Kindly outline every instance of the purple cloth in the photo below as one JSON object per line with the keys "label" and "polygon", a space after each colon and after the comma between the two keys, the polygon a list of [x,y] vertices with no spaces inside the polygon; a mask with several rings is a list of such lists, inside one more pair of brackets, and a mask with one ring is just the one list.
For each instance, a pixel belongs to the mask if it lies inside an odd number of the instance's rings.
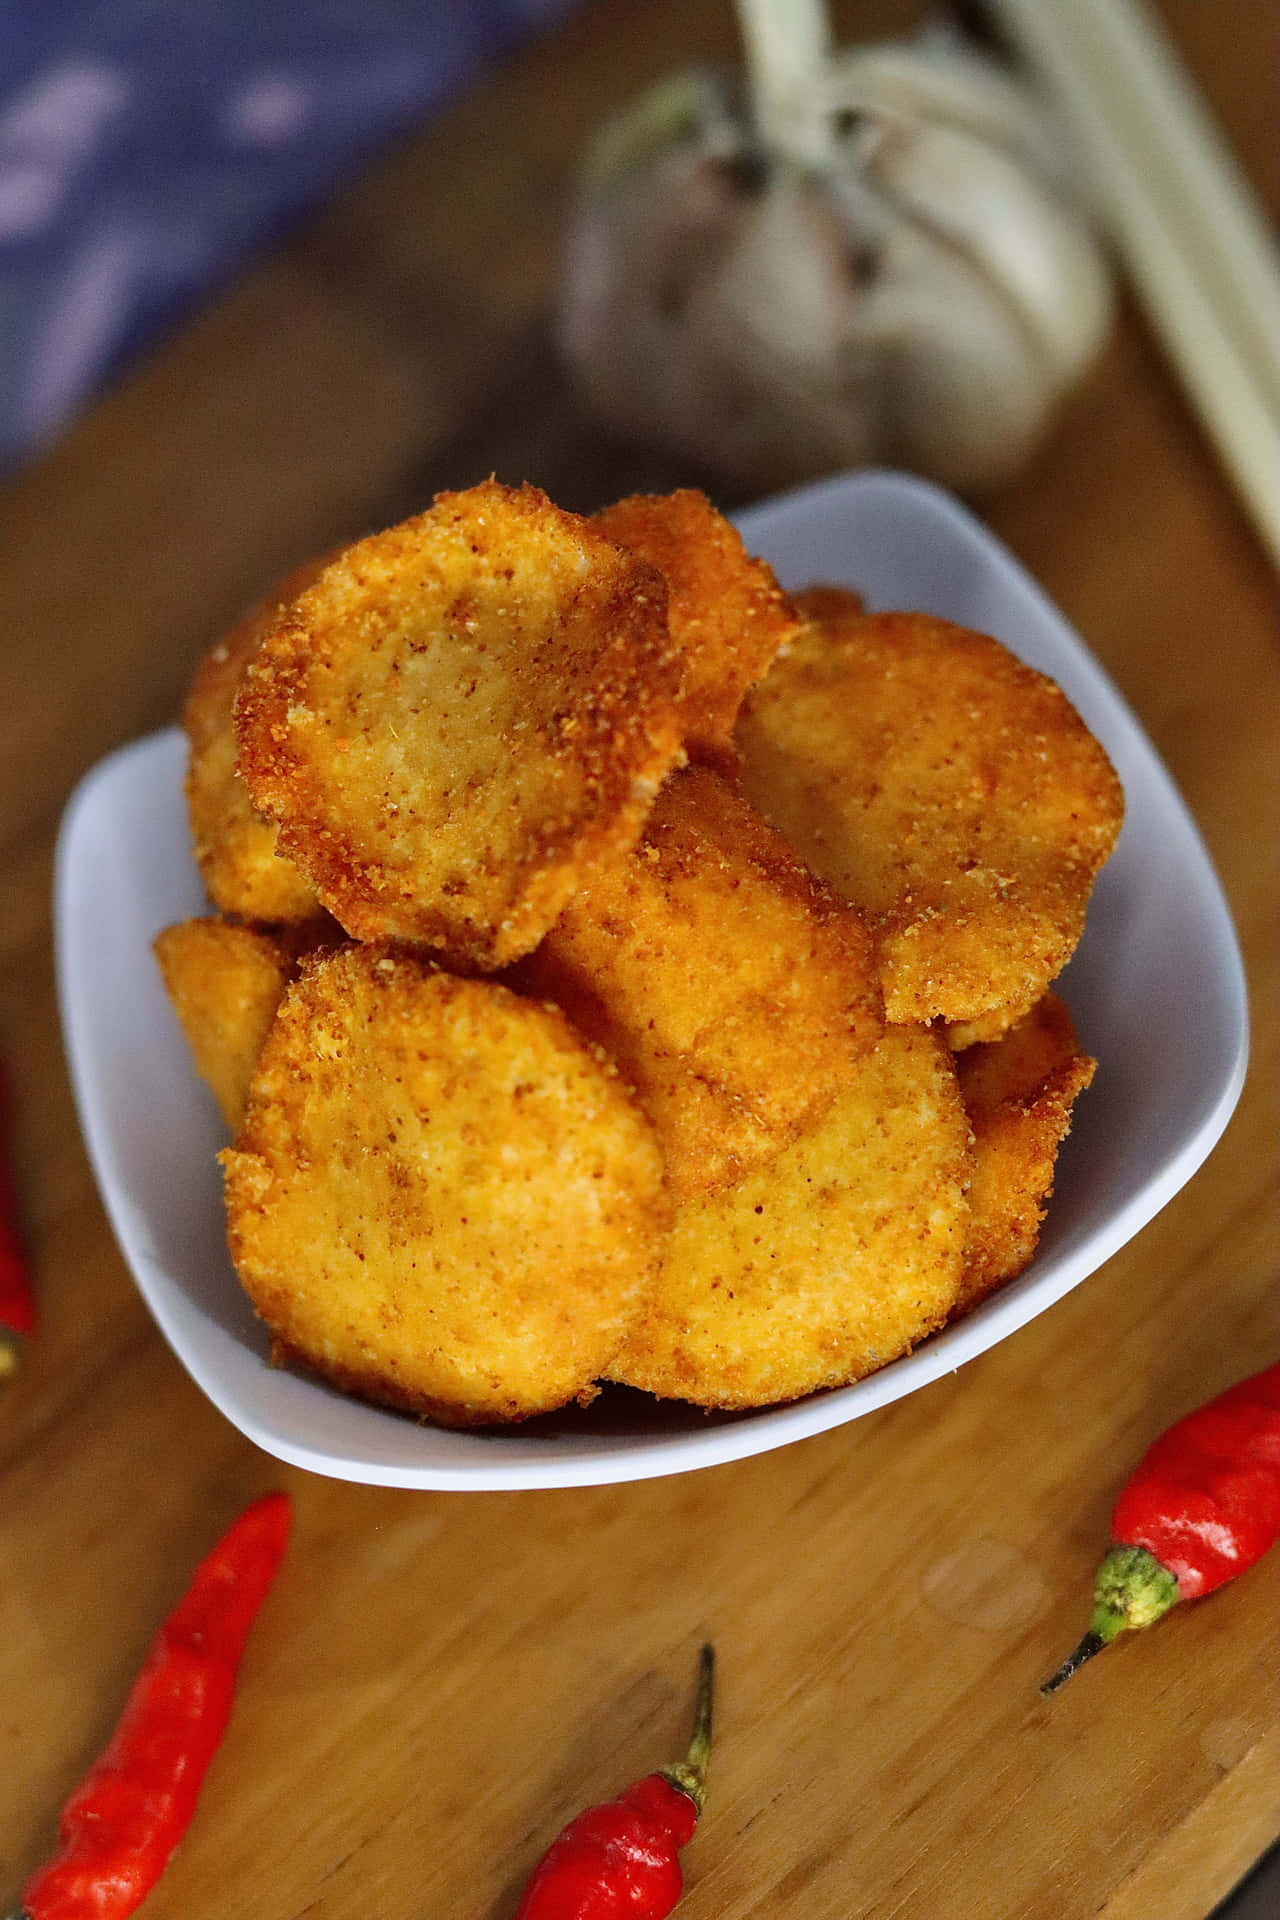
{"label": "purple cloth", "polygon": [[0,76],[0,468],[11,469],[72,417],[131,354],[351,175],[392,137],[421,121],[521,39],[566,14],[577,0],[11,0],[4,8],[4,66]]}

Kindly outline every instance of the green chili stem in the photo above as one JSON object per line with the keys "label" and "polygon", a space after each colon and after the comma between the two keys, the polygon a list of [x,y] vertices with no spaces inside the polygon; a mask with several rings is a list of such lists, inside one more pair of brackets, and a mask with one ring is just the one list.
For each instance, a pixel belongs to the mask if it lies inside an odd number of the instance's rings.
{"label": "green chili stem", "polygon": [[1053,1693],[1083,1665],[1123,1631],[1145,1628],[1163,1616],[1180,1599],[1176,1577],[1145,1548],[1114,1544],[1102,1562],[1095,1584],[1093,1610],[1087,1632],[1060,1668],[1040,1688],[1045,1696]]}
{"label": "green chili stem", "polygon": [[701,1648],[692,1734],[684,1760],[662,1771],[664,1776],[691,1799],[700,1814],[706,1798],[706,1779],[711,1747],[714,1650],[709,1643]]}

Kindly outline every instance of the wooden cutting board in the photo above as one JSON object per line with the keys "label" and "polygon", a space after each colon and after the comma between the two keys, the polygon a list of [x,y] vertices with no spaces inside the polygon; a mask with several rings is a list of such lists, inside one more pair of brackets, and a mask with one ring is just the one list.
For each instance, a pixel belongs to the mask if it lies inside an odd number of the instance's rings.
{"label": "wooden cutting board", "polygon": [[[562,388],[545,325],[568,169],[599,114],[654,73],[733,47],[731,10],[687,0],[613,0],[584,10],[379,167],[148,359],[0,499],[0,1044],[16,1082],[18,1172],[45,1323],[0,1406],[0,1908],[53,1843],[58,1805],[106,1735],[155,1624],[223,1525],[258,1490],[285,1485],[296,1499],[296,1541],[248,1650],[236,1712],[189,1837],[145,1909],[148,1920],[509,1920],[523,1876],[564,1819],[682,1748],[698,1642],[715,1637],[721,1673],[711,1807],[688,1856],[687,1920],[1201,1920],[1280,1829],[1275,1556],[1230,1588],[1106,1654],[1049,1704],[1036,1689],[1080,1631],[1115,1489],[1150,1438],[1173,1418],[1276,1352],[1276,750],[1273,580],[1246,522],[1141,324],[1130,312],[1033,467],[983,511],[1095,649],[1154,739],[1193,809],[1231,901],[1248,967],[1255,1029],[1250,1079],[1226,1137],[1192,1183],[1132,1244],[1052,1311],[959,1373],[846,1429],[731,1467],[628,1487],[515,1495],[410,1494],[325,1481],[281,1466],[240,1437],[190,1383],[153,1328],[109,1237],[77,1130],[57,1031],[48,891],[54,831],[70,786],[106,749],[174,716],[194,658],[253,594],[300,555],[394,518],[493,469],[578,507],[688,478],[601,441]],[[1237,3],[1230,40],[1194,0],[1161,8],[1273,209],[1269,7]],[[843,12],[850,33],[901,27],[918,9],[873,4]]]}

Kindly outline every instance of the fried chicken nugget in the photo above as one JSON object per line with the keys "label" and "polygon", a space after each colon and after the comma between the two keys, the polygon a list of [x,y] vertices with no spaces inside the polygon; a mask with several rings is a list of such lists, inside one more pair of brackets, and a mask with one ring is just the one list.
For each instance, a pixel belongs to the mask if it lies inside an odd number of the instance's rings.
{"label": "fried chicken nugget", "polygon": [[271,1332],[276,1359],[300,1362],[346,1391],[453,1426],[512,1421],[591,1397],[652,1279],[669,1214],[657,1141],[615,1069],[577,1037],[559,1012],[521,999],[497,982],[452,977],[401,949],[355,945],[308,962],[285,996],[254,1074],[247,1114],[234,1148],[223,1152],[230,1248],[244,1288]]}
{"label": "fried chicken nugget", "polygon": [[1010,1003],[991,1009],[971,1020],[942,1024],[943,1036],[953,1051],[958,1053],[977,1044],[994,1042],[999,1039],[1028,1014],[1040,1001],[1042,994],[1037,991],[1017,1002]]}
{"label": "fried chicken nugget", "polygon": [[594,524],[610,539],[658,568],[668,585],[670,631],[685,655],[684,730],[689,753],[716,764],[733,763],[732,728],[743,694],[763,675],[777,653],[799,629],[800,617],[765,562],[748,555],[738,532],[699,490],[681,489],[665,495],[632,495],[593,515]]}
{"label": "fried chicken nugget", "polygon": [[884,1022],[871,945],[860,917],[811,875],[786,841],[756,815],[733,785],[707,767],[691,766],[672,777],[663,789],[638,849],[605,871],[571,901],[529,965],[533,985],[563,1005],[580,1028],[606,1047],[636,1089],[660,1136],[673,1194],[721,1186],[772,1156],[834,1099],[850,1059],[874,1045]]}
{"label": "fried chicken nugget", "polygon": [[829,583],[815,583],[806,587],[793,601],[803,624],[811,626],[854,619],[865,612],[865,603],[862,596],[854,589]]}
{"label": "fried chicken nugget", "polygon": [[825,598],[808,608],[803,594],[796,598],[812,621],[744,703],[737,730],[746,793],[831,885],[866,911],[879,940],[887,1017],[892,1021],[975,1021],[998,1008],[1026,1009],[1060,971],[1078,942],[1094,878],[1114,845],[1124,811],[1121,787],[1104,752],[1056,685],[1020,662],[995,640],[923,614],[842,612]]}
{"label": "fried chicken nugget", "polygon": [[188,919],[162,930],[152,943],[168,995],[189,1047],[195,1069],[213,1093],[230,1130],[234,1132],[243,1116],[253,1069],[297,962],[281,941],[268,934],[213,917]]}
{"label": "fried chicken nugget", "polygon": [[246,673],[236,704],[241,770],[255,804],[279,824],[279,845],[307,874],[327,908],[359,940],[395,937],[436,946],[455,962],[493,970],[532,948],[594,865],[634,844],[662,779],[681,757],[681,659],[666,626],[666,586],[657,572],[531,486],[513,489],[491,482],[439,497],[427,512],[347,549],[274,623]]}
{"label": "fried chicken nugget", "polygon": [[316,578],[327,561],[317,558],[288,574],[204,655],[193,678],[181,717],[190,747],[185,787],[194,854],[209,898],[221,911],[258,923],[303,922],[320,910],[314,890],[294,864],[277,851],[277,827],[255,809],[237,769],[237,747],[232,708],[244,671],[279,612]]}
{"label": "fried chicken nugget", "polygon": [[272,929],[253,929],[215,916],[189,919],[162,930],[152,943],[168,995],[188,1044],[197,1073],[210,1088],[232,1133],[243,1118],[252,1074],[286,986],[296,976],[302,956],[338,944],[341,932],[329,917],[318,912],[311,920]]}
{"label": "fried chicken nugget", "polygon": [[1069,1010],[1059,996],[1048,994],[997,1042],[971,1046],[956,1058],[958,1082],[974,1138],[974,1170],[970,1191],[971,1213],[963,1274],[952,1317],[968,1312],[994,1289],[1023,1271],[1033,1256],[1051,1192],[1057,1152],[1070,1127],[1074,1100],[1091,1082],[1097,1064],[1079,1045]]}
{"label": "fried chicken nugget", "polygon": [[959,1282],[967,1227],[968,1128],[948,1050],[925,1028],[897,1027],[848,1072],[846,1086],[822,1119],[771,1163],[731,1189],[679,1202],[658,1284],[610,1370],[610,1378],[660,1395],[722,1409],[746,1409],[792,1400],[815,1390],[847,1384],[901,1356],[947,1319]]}

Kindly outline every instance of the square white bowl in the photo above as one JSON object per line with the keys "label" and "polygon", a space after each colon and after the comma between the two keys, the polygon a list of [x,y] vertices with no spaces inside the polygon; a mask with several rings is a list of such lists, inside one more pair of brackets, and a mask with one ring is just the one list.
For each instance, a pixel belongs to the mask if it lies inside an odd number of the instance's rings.
{"label": "square white bowl", "polygon": [[209,909],[191,858],[182,789],[186,743],[175,728],[118,750],[85,777],[68,803],[57,850],[56,953],[64,1035],[84,1135],[111,1226],[156,1322],[195,1381],[245,1436],[279,1459],[346,1480],[423,1489],[504,1490],[623,1482],[732,1461],[838,1426],[927,1384],[1015,1331],[1096,1270],[1158,1212],[1195,1172],[1225,1127],[1243,1082],[1248,1042],[1244,976],[1230,916],[1197,830],[1154,750],[1100,668],[1043,594],[979,522],[935,487],[898,474],[864,472],[820,482],[748,510],[737,520],[749,549],[769,559],[788,587],[819,581],[857,586],[872,607],[921,609],[990,633],[1060,684],[1107,749],[1126,789],[1126,824],[1092,897],[1085,936],[1061,983],[1086,1046],[1101,1062],[1060,1158],[1055,1194],[1034,1263],[965,1320],[864,1381],[784,1407],[719,1417],[610,1388],[592,1407],[500,1432],[446,1432],[370,1406],[268,1363],[268,1341],[240,1289],[226,1250],[217,1151],[226,1138],[212,1099],[196,1079],[149,947],[160,927]]}

